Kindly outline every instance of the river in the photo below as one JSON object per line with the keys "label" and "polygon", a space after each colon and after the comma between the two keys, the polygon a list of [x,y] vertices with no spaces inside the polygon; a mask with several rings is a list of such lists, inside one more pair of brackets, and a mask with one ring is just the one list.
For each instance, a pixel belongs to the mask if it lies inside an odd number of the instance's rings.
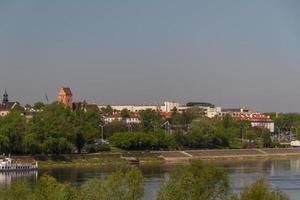
{"label": "river", "polygon": [[[232,188],[237,193],[245,184],[250,183],[260,177],[264,177],[271,183],[274,188],[277,188],[287,193],[291,200],[298,200],[300,195],[300,158],[294,158],[271,160],[259,160],[237,161],[215,161],[216,164],[225,168],[228,172]],[[0,184],[7,185],[23,176],[28,177],[32,182],[36,182],[38,176],[40,176],[46,173],[56,178],[62,182],[70,182],[75,185],[79,185],[92,178],[104,177],[112,173],[117,168],[107,167],[93,167],[83,168],[69,167],[67,168],[56,168],[40,170],[36,174],[35,172],[19,173],[10,173],[0,174]],[[145,193],[144,200],[150,200],[155,199],[157,193],[168,174],[177,165],[163,165],[143,165],[139,167],[141,169],[145,178]]]}

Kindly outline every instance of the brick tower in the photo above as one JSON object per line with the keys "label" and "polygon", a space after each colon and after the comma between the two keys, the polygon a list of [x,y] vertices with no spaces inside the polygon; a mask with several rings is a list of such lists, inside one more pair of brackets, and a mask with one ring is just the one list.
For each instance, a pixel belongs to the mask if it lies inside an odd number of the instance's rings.
{"label": "brick tower", "polygon": [[72,104],[73,102],[72,97],[72,93],[70,88],[64,87],[62,88],[61,88],[58,94],[58,102],[72,109]]}

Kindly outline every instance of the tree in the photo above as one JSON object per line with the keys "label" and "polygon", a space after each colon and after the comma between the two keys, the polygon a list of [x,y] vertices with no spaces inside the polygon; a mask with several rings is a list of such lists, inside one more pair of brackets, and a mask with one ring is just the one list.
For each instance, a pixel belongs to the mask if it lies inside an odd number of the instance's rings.
{"label": "tree", "polygon": [[45,106],[46,105],[42,102],[37,102],[33,105],[33,109],[38,110],[40,110],[44,108]]}
{"label": "tree", "polygon": [[0,144],[2,144],[0,148],[2,152],[7,153],[23,153],[24,151],[24,145],[23,147],[25,134],[26,121],[25,117],[18,111],[11,111],[9,114],[3,117],[0,117]]}
{"label": "tree", "polygon": [[122,133],[116,133],[112,136],[109,139],[110,143],[120,148],[128,150],[134,150],[155,149],[170,149],[174,148],[175,144],[175,142],[174,137],[166,135],[167,134],[161,133],[153,133],[135,132],[131,133],[126,132]]}
{"label": "tree", "polygon": [[105,134],[104,134],[106,138],[108,138],[114,134],[114,133],[121,132],[126,132],[128,129],[125,122],[116,120],[113,121],[105,126],[104,129]]}
{"label": "tree", "polygon": [[144,193],[143,182],[143,178],[142,174],[140,170],[136,168],[133,168],[129,170],[122,170],[115,173],[107,178],[104,184],[104,198],[102,199],[121,200],[137,200],[142,199]]}
{"label": "tree", "polygon": [[105,106],[107,107],[101,108],[101,110],[104,114],[109,115],[113,114],[113,108],[109,105]]}
{"label": "tree", "polygon": [[234,121],[232,117],[232,115],[231,117],[228,113],[227,115],[225,115],[222,122],[223,122],[223,127],[225,128],[229,128],[233,126],[234,126]]}
{"label": "tree", "polygon": [[272,147],[273,145],[273,143],[271,137],[271,133],[267,130],[264,129],[262,136],[262,141],[263,147],[268,148]]}
{"label": "tree", "polygon": [[182,166],[173,171],[168,179],[159,192],[157,200],[180,200],[184,199],[193,200],[213,200],[217,199],[221,200],[225,200],[228,198],[229,190],[229,181],[227,175],[225,171],[219,168],[214,165],[210,165],[206,166],[200,160],[195,160],[191,162],[191,164],[186,166]]}
{"label": "tree", "polygon": [[84,109],[79,109],[75,111],[75,123],[74,121],[75,132],[77,132],[82,133],[85,139],[85,140],[89,140],[93,139],[101,137],[100,136],[100,126],[99,128],[100,122],[100,118],[99,113],[95,110],[89,110],[85,111]]}
{"label": "tree", "polygon": [[196,106],[189,108],[185,111],[184,110],[182,114],[183,118],[183,122],[184,124],[188,124],[192,123],[193,120],[205,117],[205,114],[203,110]]}
{"label": "tree", "polygon": [[26,139],[26,145],[27,149],[31,150],[36,149],[43,153],[63,153],[70,152],[72,144],[74,140],[75,136],[75,117],[74,113],[70,110],[59,104],[55,103],[44,106],[43,110],[36,115],[29,123],[27,128]]}
{"label": "tree", "polygon": [[81,151],[84,146],[86,141],[82,133],[76,133],[75,144],[76,147],[78,151],[78,153],[81,153]]}
{"label": "tree", "polygon": [[[50,176],[46,175],[44,176],[43,176],[39,179],[35,190],[34,191],[34,199],[36,200],[41,199],[45,200],[62,199],[71,199],[68,197],[72,196],[76,196],[75,195],[70,193],[70,188],[72,187],[68,184],[63,184],[59,183],[56,179]],[[75,191],[76,190],[71,191],[74,193]]]}
{"label": "tree", "polygon": [[260,179],[248,186],[244,187],[240,195],[233,195],[231,198],[231,200],[287,200],[289,199],[286,194],[282,193],[282,192],[271,189],[271,187],[269,183],[267,183],[264,179]]}
{"label": "tree", "polygon": [[130,111],[127,109],[125,108],[121,110],[121,114],[122,118],[129,118],[130,116]]}
{"label": "tree", "polygon": [[30,184],[28,180],[26,179],[22,179],[11,185],[11,186],[8,190],[4,190],[0,191],[0,199],[16,200],[32,200],[33,198],[33,197]]}
{"label": "tree", "polygon": [[145,132],[154,132],[158,130],[159,129],[162,122],[162,118],[159,112],[152,109],[148,109],[140,111],[140,120],[142,125]]}

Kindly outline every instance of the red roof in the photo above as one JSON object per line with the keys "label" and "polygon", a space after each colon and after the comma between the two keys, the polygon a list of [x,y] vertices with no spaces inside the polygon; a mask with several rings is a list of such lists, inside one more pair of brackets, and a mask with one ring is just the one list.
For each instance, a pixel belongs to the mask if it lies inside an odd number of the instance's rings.
{"label": "red roof", "polygon": [[160,113],[161,115],[162,116],[166,118],[170,118],[172,116],[172,112],[162,112]]}
{"label": "red roof", "polygon": [[256,113],[234,113],[233,116],[234,119],[237,120],[242,120],[255,122],[256,121],[273,122],[273,120],[269,118],[271,117],[264,115],[266,114]]}

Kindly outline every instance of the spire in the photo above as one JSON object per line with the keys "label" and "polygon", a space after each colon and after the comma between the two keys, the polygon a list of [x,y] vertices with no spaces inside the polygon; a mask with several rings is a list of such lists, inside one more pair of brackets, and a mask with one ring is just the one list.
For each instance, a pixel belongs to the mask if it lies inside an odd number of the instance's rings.
{"label": "spire", "polygon": [[2,104],[5,105],[9,102],[8,97],[7,91],[5,88],[5,91],[3,95],[3,99]]}

